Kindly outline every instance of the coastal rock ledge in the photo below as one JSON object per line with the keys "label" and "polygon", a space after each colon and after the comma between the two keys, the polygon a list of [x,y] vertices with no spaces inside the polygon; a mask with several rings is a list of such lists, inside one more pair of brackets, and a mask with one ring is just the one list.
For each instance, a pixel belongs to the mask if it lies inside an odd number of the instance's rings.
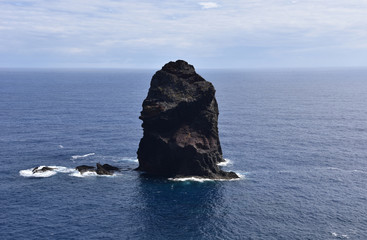
{"label": "coastal rock ledge", "polygon": [[143,171],[151,175],[166,177],[188,177],[192,176],[215,179],[230,179],[239,178],[235,172],[226,172],[220,169],[217,164],[224,161],[218,134],[218,106],[215,97],[215,90],[212,84],[196,73],[193,66],[182,60],[167,63],[161,70],[156,72],[152,78],[148,95],[143,103],[143,109],[139,118],[143,121],[142,125],[144,133],[139,145],[138,153],[139,166],[137,170]]}

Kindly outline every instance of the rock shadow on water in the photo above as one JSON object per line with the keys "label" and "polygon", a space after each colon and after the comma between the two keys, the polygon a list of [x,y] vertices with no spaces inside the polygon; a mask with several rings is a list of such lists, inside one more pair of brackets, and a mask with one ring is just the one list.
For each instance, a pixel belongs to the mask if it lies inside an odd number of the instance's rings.
{"label": "rock shadow on water", "polygon": [[222,236],[223,226],[217,226],[223,221],[219,220],[224,216],[222,211],[226,202],[223,195],[223,182],[211,181],[205,182],[185,181],[179,182],[175,181],[171,181],[165,178],[150,177],[147,175],[141,174],[138,180],[138,199],[141,201],[142,207],[137,213],[140,217],[141,228],[138,230],[140,236],[146,236],[146,239],[204,239],[208,237],[207,234],[211,236]]}

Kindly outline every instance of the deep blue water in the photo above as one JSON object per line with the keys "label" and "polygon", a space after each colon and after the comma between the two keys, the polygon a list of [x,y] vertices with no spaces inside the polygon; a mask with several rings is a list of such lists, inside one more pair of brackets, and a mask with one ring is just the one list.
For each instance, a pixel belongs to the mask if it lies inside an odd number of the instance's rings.
{"label": "deep blue water", "polygon": [[[137,167],[136,156],[139,141],[142,136],[141,122],[138,117],[154,71],[84,70],[0,70],[0,239],[367,239],[367,69],[339,70],[209,71],[197,71],[215,85],[220,110],[219,128],[224,157],[231,160],[224,168],[242,174],[243,178],[237,181],[177,181],[149,178],[129,169]],[[93,165],[98,162],[112,164],[125,169],[120,175],[109,177],[79,177],[70,169],[81,164]],[[26,177],[25,170],[41,165],[63,166],[57,174],[49,177]]]}

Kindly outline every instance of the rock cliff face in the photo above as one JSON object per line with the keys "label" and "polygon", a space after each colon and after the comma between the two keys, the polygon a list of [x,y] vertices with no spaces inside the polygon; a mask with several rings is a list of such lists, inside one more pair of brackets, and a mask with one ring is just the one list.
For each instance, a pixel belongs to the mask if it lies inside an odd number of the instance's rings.
{"label": "rock cliff face", "polygon": [[218,134],[218,108],[213,85],[196,73],[193,66],[182,60],[177,61],[167,63],[160,71],[156,72],[152,79],[148,95],[143,103],[143,108],[140,118],[143,122],[144,135],[140,142],[138,152],[139,165],[138,169],[152,175],[167,177],[177,177],[196,176],[208,178],[219,178],[224,179],[239,178],[234,172],[224,172],[216,165],[223,161],[222,152]]}

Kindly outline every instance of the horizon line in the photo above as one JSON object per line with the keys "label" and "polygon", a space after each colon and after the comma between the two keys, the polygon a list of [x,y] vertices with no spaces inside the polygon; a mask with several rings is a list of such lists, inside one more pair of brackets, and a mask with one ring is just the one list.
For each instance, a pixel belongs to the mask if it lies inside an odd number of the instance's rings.
{"label": "horizon line", "polygon": [[[316,66],[284,67],[285,66],[277,67],[219,67],[221,68],[215,67],[195,67],[194,65],[195,70],[201,70],[220,71],[229,70],[233,71],[260,70],[319,70],[327,69],[331,70],[336,69],[334,70],[341,69],[339,70],[348,69],[367,69],[367,65],[365,66]],[[56,66],[52,67],[48,66],[42,67],[1,67],[0,65],[0,70],[156,70],[160,70],[163,66],[159,68],[151,67],[60,67]]]}

